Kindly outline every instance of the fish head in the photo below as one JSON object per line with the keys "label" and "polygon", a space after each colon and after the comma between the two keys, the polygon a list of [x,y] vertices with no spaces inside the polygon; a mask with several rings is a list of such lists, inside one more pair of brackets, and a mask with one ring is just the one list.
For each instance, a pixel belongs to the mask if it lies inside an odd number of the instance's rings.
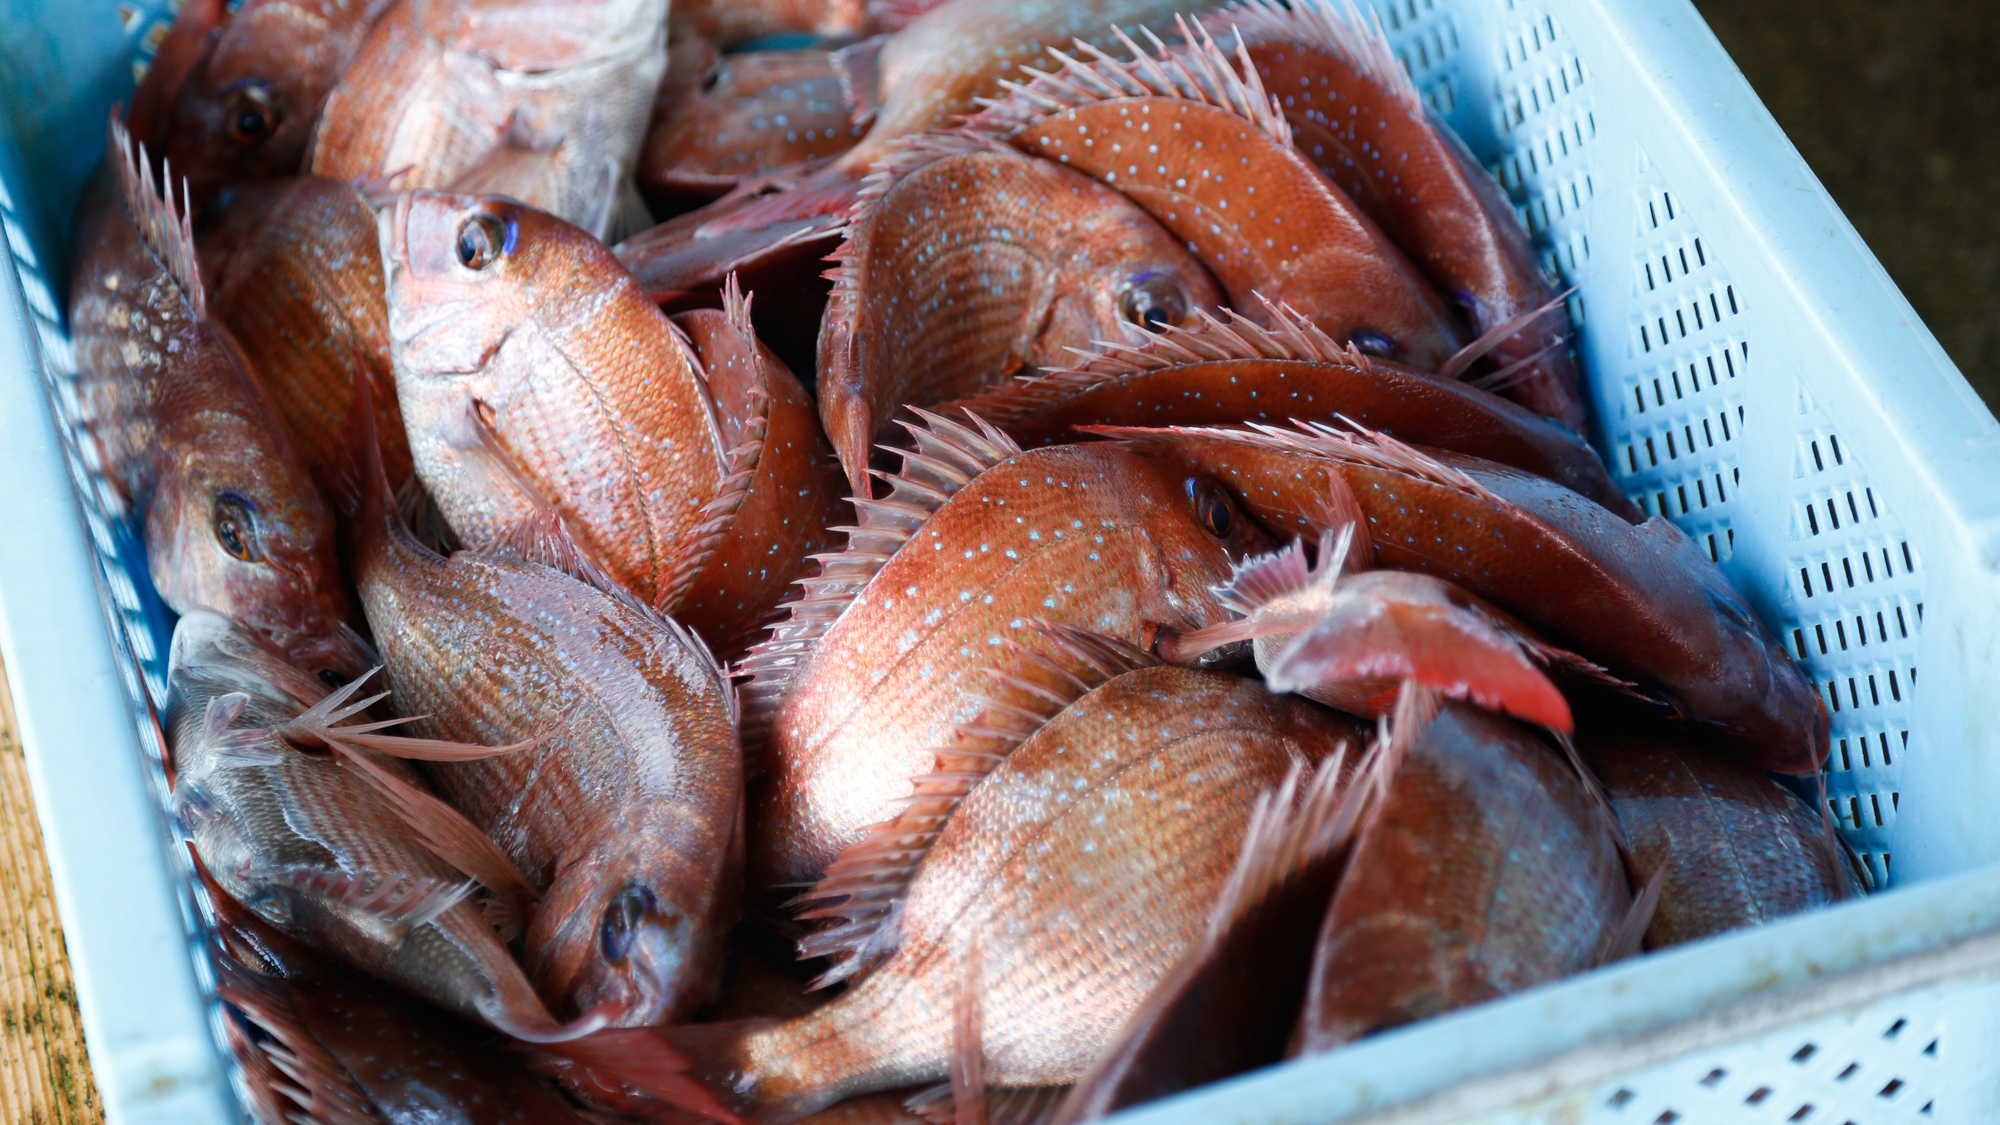
{"label": "fish head", "polygon": [[[332,28],[317,4],[245,3],[228,19],[207,58],[183,82],[174,101],[163,152],[171,168],[189,178],[191,192],[198,198],[227,184],[266,177],[297,175],[304,158],[321,106],[358,38],[359,28]],[[355,4],[349,20],[358,19],[367,5]]]}
{"label": "fish head", "polygon": [[292,461],[266,455],[270,444],[250,420],[232,413],[218,413],[204,421],[202,443],[169,454],[147,515],[145,535],[152,578],[164,601],[180,610],[206,605],[284,644],[328,634],[340,639],[311,649],[315,674],[325,668],[344,681],[367,670],[366,658],[351,640],[352,609],[337,562],[334,518],[315,485]]}
{"label": "fish head", "polygon": [[1102,340],[1135,345],[1167,327],[1193,327],[1199,312],[1218,313],[1227,298],[1203,264],[1150,215],[1119,194],[1092,182],[1074,198],[1085,206],[1063,238],[1068,260],[1057,274],[1057,291],[1032,361],[1041,368],[1065,367],[1075,362],[1074,349],[1089,349]]}
{"label": "fish head", "polygon": [[564,314],[566,281],[584,275],[609,253],[586,233],[550,215],[504,197],[458,195],[420,191],[400,195],[397,205],[378,214],[387,288],[391,341],[398,371],[420,376],[452,376],[483,372],[510,338],[525,328]]}
{"label": "fish head", "polygon": [[602,836],[620,843],[618,850],[605,849],[564,867],[550,886],[527,932],[525,954],[531,977],[553,1011],[576,1013],[615,1008],[614,1026],[649,1026],[683,1018],[710,999],[722,974],[725,936],[733,904],[715,876],[713,858],[658,827],[639,826]]}

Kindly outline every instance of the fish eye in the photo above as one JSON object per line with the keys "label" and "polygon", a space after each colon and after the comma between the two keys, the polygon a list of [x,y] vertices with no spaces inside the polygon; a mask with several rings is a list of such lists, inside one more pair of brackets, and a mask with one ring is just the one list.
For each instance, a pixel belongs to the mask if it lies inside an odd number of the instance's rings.
{"label": "fish eye", "polygon": [[211,512],[211,529],[217,541],[228,554],[242,561],[255,562],[261,557],[257,539],[257,532],[253,506],[245,498],[233,493],[222,493],[215,498]]}
{"label": "fish eye", "polygon": [[1225,492],[1215,484],[1196,478],[1189,478],[1185,483],[1185,488],[1197,519],[1209,533],[1219,539],[1227,538],[1233,523],[1233,505]]}
{"label": "fish eye", "polygon": [[1180,286],[1170,278],[1158,275],[1143,275],[1123,290],[1119,298],[1120,314],[1127,320],[1148,330],[1157,332],[1167,326],[1181,324],[1188,313],[1188,302]]}
{"label": "fish eye", "polygon": [[457,260],[467,269],[482,270],[504,255],[508,248],[508,225],[499,217],[482,211],[471,214],[460,227],[456,244]]}
{"label": "fish eye", "polygon": [[599,930],[600,949],[606,961],[614,964],[623,962],[629,954],[634,937],[645,917],[656,909],[657,903],[651,891],[644,886],[628,886],[617,893],[606,906],[602,915]]}
{"label": "fish eye", "polygon": [[230,138],[239,144],[248,146],[262,143],[276,130],[284,117],[268,84],[253,80],[238,85],[229,93],[224,106],[226,125]]}
{"label": "fish eye", "polygon": [[1360,351],[1366,354],[1387,359],[1395,359],[1398,353],[1398,349],[1394,341],[1387,335],[1366,329],[1353,332],[1350,337],[1350,342]]}

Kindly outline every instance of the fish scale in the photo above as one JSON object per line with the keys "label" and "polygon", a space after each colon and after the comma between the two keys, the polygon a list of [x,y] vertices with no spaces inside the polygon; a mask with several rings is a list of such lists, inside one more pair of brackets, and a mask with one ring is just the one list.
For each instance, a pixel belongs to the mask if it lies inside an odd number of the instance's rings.
{"label": "fish scale", "polygon": [[[847,1095],[943,1078],[952,1049],[954,997],[964,987],[981,994],[987,1079],[1000,1086],[1049,1086],[1074,1081],[1205,926],[1205,913],[1229,873],[1253,804],[1300,759],[1316,764],[1356,737],[1357,727],[1311,704],[1272,695],[1255,681],[1221,673],[1152,666],[1126,673],[1084,694],[1016,749],[968,794],[921,863],[895,924],[899,942],[889,959],[824,1008],[790,1021],[666,1029],[663,1035],[695,1063],[690,1076],[709,1080],[751,1114],[797,1115]],[[977,977],[969,979],[968,952],[977,947]]]}
{"label": "fish scale", "polygon": [[1225,544],[1200,524],[1189,500],[1186,477],[1109,446],[1068,446],[1019,453],[984,471],[938,508],[880,570],[811,649],[772,719],[761,781],[751,797],[751,886],[814,879],[864,828],[889,818],[913,776],[930,771],[933,751],[955,724],[974,717],[964,693],[979,686],[980,656],[1010,637],[1032,645],[1028,625],[1037,617],[1093,630],[1137,646],[1149,642],[1148,626],[1189,629],[1228,619],[1208,586],[1226,578],[1232,550],[1255,549],[1239,525]]}

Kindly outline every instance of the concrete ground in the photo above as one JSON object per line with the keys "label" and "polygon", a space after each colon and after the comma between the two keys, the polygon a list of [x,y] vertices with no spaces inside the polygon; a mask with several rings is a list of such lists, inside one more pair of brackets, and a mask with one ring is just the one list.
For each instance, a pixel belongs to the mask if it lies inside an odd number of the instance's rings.
{"label": "concrete ground", "polygon": [[1695,0],[1698,7],[1772,113],[1956,364],[1993,408],[2000,412],[2000,3],[1995,0],[1825,0],[1810,4],[1781,0]]}

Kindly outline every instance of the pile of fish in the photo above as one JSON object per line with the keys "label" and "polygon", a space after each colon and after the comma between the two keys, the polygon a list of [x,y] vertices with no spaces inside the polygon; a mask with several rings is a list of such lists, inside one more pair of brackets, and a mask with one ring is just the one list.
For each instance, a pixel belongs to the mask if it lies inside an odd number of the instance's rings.
{"label": "pile of fish", "polygon": [[1077,1121],[1667,946],[1857,894],[1861,876],[1808,798],[1829,741],[1821,698],[1704,552],[1622,495],[1589,445],[1564,305],[1502,192],[1422,101],[1376,26],[1326,0],[707,0],[189,0],[126,113],[114,113],[104,167],[79,204],[70,313],[89,450],[144,541],[152,584],[178,617],[164,707],[173,799],[214,912],[216,977],[253,1110],[263,1122]]}

